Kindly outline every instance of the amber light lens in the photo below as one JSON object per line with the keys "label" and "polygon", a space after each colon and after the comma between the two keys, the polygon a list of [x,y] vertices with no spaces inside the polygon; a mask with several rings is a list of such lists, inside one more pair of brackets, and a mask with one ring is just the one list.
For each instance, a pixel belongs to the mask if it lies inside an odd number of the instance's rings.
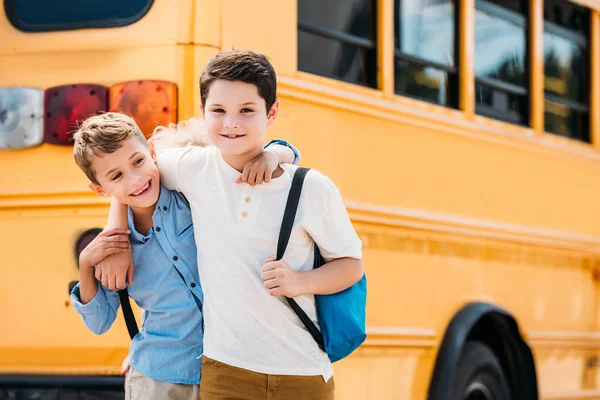
{"label": "amber light lens", "polygon": [[164,126],[177,121],[177,87],[175,83],[165,81],[153,80],[140,80],[120,83],[111,86],[109,90],[109,99],[110,111],[124,113],[134,118],[144,135],[148,138],[156,127],[161,125]]}
{"label": "amber light lens", "polygon": [[46,115],[44,127],[44,142],[60,145],[72,145],[73,141],[72,136],[77,128],[78,124],[90,116],[104,112],[108,109],[108,89],[102,85],[80,84],[73,84],[54,87],[50,88],[45,91],[45,99],[44,103]]}

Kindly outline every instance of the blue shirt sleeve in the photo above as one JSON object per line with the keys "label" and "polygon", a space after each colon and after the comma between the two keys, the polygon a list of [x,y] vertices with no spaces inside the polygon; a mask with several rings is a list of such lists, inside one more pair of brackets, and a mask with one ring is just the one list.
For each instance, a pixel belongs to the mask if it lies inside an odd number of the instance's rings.
{"label": "blue shirt sleeve", "polygon": [[278,144],[289,148],[293,151],[295,156],[293,164],[298,164],[301,159],[301,156],[299,151],[289,142],[285,140],[281,139],[274,139],[269,142],[265,147],[266,148],[272,145]]}
{"label": "blue shirt sleeve", "polygon": [[99,282],[97,292],[93,299],[87,304],[82,304],[80,300],[79,282],[73,289],[71,293],[71,300],[74,308],[81,316],[86,327],[95,334],[100,335],[106,332],[112,325],[116,317],[117,311],[120,305],[118,293],[105,289]]}

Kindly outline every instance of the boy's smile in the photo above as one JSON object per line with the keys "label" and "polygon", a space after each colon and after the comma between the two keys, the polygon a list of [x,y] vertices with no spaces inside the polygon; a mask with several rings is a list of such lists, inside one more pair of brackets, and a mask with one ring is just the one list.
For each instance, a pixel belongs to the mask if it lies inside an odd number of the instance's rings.
{"label": "boy's smile", "polygon": [[122,147],[112,153],[95,155],[93,159],[93,164],[97,179],[100,185],[91,185],[92,189],[102,195],[109,194],[113,196],[122,203],[130,206],[134,209],[139,208],[149,208],[156,204],[160,191],[160,179],[154,156],[145,144],[138,138],[133,137],[122,142]]}

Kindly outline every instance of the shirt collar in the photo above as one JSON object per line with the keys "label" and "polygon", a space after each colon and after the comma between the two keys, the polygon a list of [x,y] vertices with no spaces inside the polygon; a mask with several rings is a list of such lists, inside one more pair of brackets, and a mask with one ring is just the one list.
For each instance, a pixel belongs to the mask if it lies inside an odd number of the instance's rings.
{"label": "shirt collar", "polygon": [[[129,206],[127,210],[128,214],[128,224],[130,231],[130,240],[135,243],[146,243],[154,234],[154,227],[151,228],[147,235],[144,235],[137,231],[135,227],[133,211]],[[165,208],[168,209],[170,201],[170,192],[161,185],[160,190],[159,196],[153,216],[153,224],[154,226],[155,216]]]}

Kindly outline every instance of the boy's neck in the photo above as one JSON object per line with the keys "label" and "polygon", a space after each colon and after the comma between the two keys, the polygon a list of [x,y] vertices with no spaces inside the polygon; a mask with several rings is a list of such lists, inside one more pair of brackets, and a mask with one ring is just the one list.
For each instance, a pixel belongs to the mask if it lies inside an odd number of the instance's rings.
{"label": "boy's neck", "polygon": [[130,207],[132,211],[135,228],[138,232],[144,235],[147,235],[153,225],[153,218],[152,218],[156,208],[156,203],[149,207],[140,207],[138,208]]}
{"label": "boy's neck", "polygon": [[221,156],[226,163],[239,172],[243,172],[244,166],[250,161],[257,157],[264,152],[264,148],[260,147],[260,148],[249,151],[246,153],[238,155],[227,155],[221,152]]}

